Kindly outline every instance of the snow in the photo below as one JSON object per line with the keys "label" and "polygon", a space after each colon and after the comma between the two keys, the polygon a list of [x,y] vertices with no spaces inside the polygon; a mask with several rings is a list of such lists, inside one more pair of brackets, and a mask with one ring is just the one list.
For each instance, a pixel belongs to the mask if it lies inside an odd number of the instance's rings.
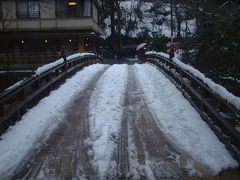
{"label": "snow", "polygon": [[93,145],[93,149],[95,153],[93,163],[98,170],[100,176],[103,180],[105,174],[108,170],[110,164],[114,164],[111,161],[112,155],[114,148],[118,148],[116,144],[112,139],[113,136],[118,136],[120,129],[120,125],[122,117],[123,110],[124,96],[126,90],[127,74],[127,65],[113,65],[104,73],[97,84],[96,90],[92,95],[90,102],[89,110],[90,118],[90,128],[91,138]]}
{"label": "snow", "polygon": [[[229,168],[233,168],[238,166],[237,162],[233,159],[222,143],[218,139],[192,106],[182,95],[172,83],[158,70],[154,67],[148,64],[144,64],[133,66],[141,90],[151,113],[160,129],[176,147],[186,152],[197,161],[208,167],[215,175],[223,170]],[[63,84],[58,90],[52,91],[50,95],[39,102],[38,105],[29,110],[15,126],[9,128],[5,135],[1,135],[0,148],[0,177],[4,179],[12,174],[21,163],[28,158],[33,149],[37,149],[53,130],[65,117],[65,109],[68,108],[75,96],[85,90],[93,77],[107,65],[96,64],[85,68]],[[91,97],[89,107],[89,116],[90,138],[85,141],[92,144],[92,149],[88,153],[91,157],[92,163],[97,170],[101,178],[104,179],[107,172],[111,171],[111,168],[116,168],[116,162],[112,161],[113,152],[116,150],[120,130],[127,84],[128,69],[128,65],[114,65],[109,67],[105,73],[100,78]],[[148,177],[154,176],[150,170],[151,159],[146,158],[146,166],[138,168],[145,169]],[[192,174],[197,172],[190,163],[186,166]],[[135,155],[134,148],[136,147],[129,145],[130,151]],[[137,165],[133,167],[137,170]],[[130,138],[129,142],[133,141]]]}
{"label": "snow", "polygon": [[235,79],[234,77],[228,76],[219,76],[220,79],[229,80],[231,80],[235,82],[240,83],[240,79]]}
{"label": "snow", "polygon": [[[179,66],[193,75],[201,80],[205,84],[215,93],[225,100],[230,104],[231,104],[238,110],[240,110],[240,97],[238,97],[234,95],[228,91],[222,86],[214,82],[209,78],[208,78],[202,73],[196,69],[191,66],[186,64],[182,62],[178,59],[177,58],[173,58],[173,61]],[[169,59],[169,55],[166,54],[161,52],[150,51],[145,54],[152,54],[159,55],[165,58]]]}
{"label": "snow", "polygon": [[214,82],[209,78],[205,77],[205,75],[199,71],[189,65],[187,65],[183,63],[179,60],[175,58],[173,58],[173,61],[178,65],[192,74],[196,77],[202,80],[204,84],[206,84],[213,92],[217,94],[225,100],[230,104],[234,105],[239,111],[240,109],[240,98],[227,91],[224,87]]}
{"label": "snow", "polygon": [[28,79],[27,78],[23,78],[25,79],[19,81],[11,86],[5,89],[4,91],[9,91],[16,88],[22,84],[24,82],[26,82],[24,81]]}
{"label": "snow", "polygon": [[[61,59],[59,59],[53,62],[42,66],[38,68],[37,69],[35,73],[36,75],[40,75],[50,69],[63,63],[64,61],[62,57]],[[68,62],[69,61],[73,59],[82,57],[87,56],[92,56],[96,54],[93,53],[78,53],[71,55],[66,58]]]}
{"label": "snow", "polygon": [[[135,10],[136,9],[138,5],[137,1],[133,1],[135,0],[131,1],[126,1],[120,2],[120,7],[122,10],[125,22],[126,21],[128,21],[132,20],[132,21],[136,20],[137,24],[137,27],[133,30],[129,32],[129,36],[134,37],[136,37],[142,32],[146,29],[147,29],[150,31],[162,32],[162,28],[163,29],[163,33],[170,34],[170,31],[167,25],[161,26],[156,25],[153,21],[154,21],[154,19],[152,13],[147,12],[152,8],[153,4],[154,3],[149,3],[145,2],[141,5],[140,9],[143,14],[143,18],[141,22],[137,16]],[[110,27],[110,17],[109,17],[104,20],[107,26],[103,33],[103,38],[107,38],[111,34]],[[125,23],[121,31],[122,34],[126,34],[126,27]],[[160,17],[159,15],[158,18]],[[153,34],[148,34],[151,35]]]}
{"label": "snow", "polygon": [[238,163],[234,160],[224,146],[214,134],[196,111],[177,89],[167,78],[154,67],[148,64],[142,65],[135,65],[136,76],[144,93],[145,97],[148,102],[148,105],[153,116],[155,116],[156,121],[160,129],[164,132],[171,142],[181,149],[182,149],[192,156],[197,161],[205,165],[215,174],[217,174],[223,170],[232,167],[237,167]]}
{"label": "snow", "polygon": [[62,121],[65,115],[64,111],[72,100],[74,96],[84,90],[92,78],[102,69],[107,66],[105,65],[96,64],[85,68],[70,79],[67,79],[65,84],[62,85],[58,90],[52,91],[50,95],[41,100],[38,105],[29,110],[15,126],[9,128],[9,129],[5,134],[1,136],[0,147],[0,176],[3,180],[6,176],[7,177],[13,173],[18,165],[27,158],[29,153],[35,148],[37,148],[38,143],[40,143],[51,133],[52,129],[58,125],[60,121]]}
{"label": "snow", "polygon": [[[149,36],[153,36],[152,32],[156,32],[160,34],[164,35],[171,38],[170,21],[171,17],[170,12],[170,4],[166,3],[162,3],[161,8],[165,9],[165,11],[169,13],[166,17],[162,15],[158,14],[157,15],[151,12],[151,10],[154,6],[154,3],[150,2],[141,2],[140,10],[142,13],[142,20],[138,18],[137,14],[136,13],[136,9],[138,8],[140,1],[134,0],[130,0],[128,1],[124,1],[120,2],[120,7],[122,12],[123,18],[125,22],[122,27],[121,32],[121,33],[125,35],[127,27],[126,29],[127,22],[132,21],[136,21],[137,25],[138,26],[134,29],[130,31],[128,35],[131,37],[137,37],[146,30],[150,31],[149,32]],[[102,37],[106,39],[108,37],[111,35],[110,26],[110,17],[107,17],[104,21],[107,27],[104,31]],[[187,20],[188,28],[188,32],[190,33],[194,33],[196,28],[196,23],[194,19],[189,19],[191,20]],[[186,21],[181,22],[181,29],[185,31],[186,27]],[[156,23],[161,19],[165,19],[166,20],[161,23],[163,24],[160,24]],[[174,36],[178,35],[177,34],[177,30],[174,30]],[[174,23],[176,23],[175,16],[174,17]],[[183,32],[182,33],[182,35],[186,35]]]}
{"label": "snow", "polygon": [[146,54],[147,55],[158,55],[163,57],[169,59],[169,55],[162,52],[151,51],[147,51]]}
{"label": "snow", "polygon": [[[37,68],[36,72],[35,70],[35,75],[31,75],[33,76],[38,75],[38,76],[52,68],[57,66],[63,63],[64,62],[63,58],[60,59],[55,61],[51,63],[43,65],[43,66]],[[71,55],[67,57],[67,59],[68,61],[73,59],[82,57],[87,56],[92,56],[96,54],[92,53],[77,53],[72,55]],[[5,89],[4,91],[8,91],[16,88],[22,85],[28,78],[24,78],[24,79],[19,81],[11,86]],[[31,72],[33,71],[28,71],[25,70],[21,71],[10,71],[13,72]],[[6,71],[1,71],[3,72],[0,72],[1,73],[5,72]]]}

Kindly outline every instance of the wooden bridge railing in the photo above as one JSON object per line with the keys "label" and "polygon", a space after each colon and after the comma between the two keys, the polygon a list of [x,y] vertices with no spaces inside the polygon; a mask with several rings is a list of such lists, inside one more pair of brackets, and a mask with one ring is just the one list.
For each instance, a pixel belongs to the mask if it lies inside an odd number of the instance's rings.
{"label": "wooden bridge railing", "polygon": [[51,90],[56,88],[65,81],[65,79],[74,74],[85,66],[96,63],[102,61],[100,57],[93,55],[88,55],[81,57],[75,58],[57,66],[49,70],[38,76],[36,75],[31,77],[26,80],[19,86],[15,88],[0,94],[0,134],[4,133],[8,128],[9,126],[13,124],[21,118],[23,114],[27,112],[27,110],[37,104],[41,99],[49,94]]}
{"label": "wooden bridge railing", "polygon": [[199,113],[202,118],[209,126],[213,130],[216,135],[226,146],[231,153],[234,158],[240,163],[240,133],[236,130],[236,126],[240,124],[240,111],[235,107],[224,100],[218,95],[215,93],[199,79],[192,75],[192,74],[185,70],[175,63],[167,58],[157,54],[147,54],[147,61],[155,65],[161,69],[169,78],[176,86],[189,101],[192,105]]}
{"label": "wooden bridge railing", "polygon": [[[9,64],[9,65],[18,64],[45,64],[56,60],[57,59],[61,58],[61,53],[59,52],[22,52],[18,54],[12,53],[0,53],[0,65],[5,65],[5,66]],[[67,51],[66,54],[68,55],[76,53],[76,52],[71,51]]]}

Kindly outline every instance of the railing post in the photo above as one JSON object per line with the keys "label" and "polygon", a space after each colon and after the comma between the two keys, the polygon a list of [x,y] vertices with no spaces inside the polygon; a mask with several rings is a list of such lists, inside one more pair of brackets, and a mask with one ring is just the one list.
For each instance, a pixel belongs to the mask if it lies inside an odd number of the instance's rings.
{"label": "railing post", "polygon": [[195,87],[196,85],[196,83],[194,79],[192,78],[190,78],[190,82],[192,87]]}
{"label": "railing post", "polygon": [[18,98],[19,100],[23,100],[25,97],[25,90],[24,89],[22,90],[18,93]]}
{"label": "railing post", "polygon": [[64,45],[62,45],[61,50],[61,57],[63,58],[64,62],[65,78],[66,80],[67,77],[67,72],[68,66],[66,56],[66,50]]}
{"label": "railing post", "polygon": [[34,86],[35,89],[38,89],[40,84],[40,80],[36,80],[38,81],[35,81]]}
{"label": "railing post", "polygon": [[0,102],[0,115],[2,116],[4,113],[4,103],[2,102]]}
{"label": "railing post", "polygon": [[235,117],[236,115],[236,121],[239,126],[240,124],[240,111],[236,112]]}
{"label": "railing post", "polygon": [[59,74],[59,69],[56,69],[55,72],[55,76],[56,78]]}

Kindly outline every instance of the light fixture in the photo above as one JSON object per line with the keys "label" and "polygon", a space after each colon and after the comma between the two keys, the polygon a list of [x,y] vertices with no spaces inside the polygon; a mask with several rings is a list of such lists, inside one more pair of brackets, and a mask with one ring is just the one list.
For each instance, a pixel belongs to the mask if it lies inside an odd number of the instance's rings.
{"label": "light fixture", "polygon": [[76,6],[77,4],[77,2],[75,1],[68,1],[68,5],[71,6]]}
{"label": "light fixture", "polygon": [[23,44],[24,42],[22,39],[21,43]]}
{"label": "light fixture", "polygon": [[49,40],[45,40],[45,43],[49,42],[47,41]]}
{"label": "light fixture", "polygon": [[69,42],[72,42],[71,38],[70,40],[69,38]]}
{"label": "light fixture", "polygon": [[86,48],[88,45],[89,44],[86,44]]}

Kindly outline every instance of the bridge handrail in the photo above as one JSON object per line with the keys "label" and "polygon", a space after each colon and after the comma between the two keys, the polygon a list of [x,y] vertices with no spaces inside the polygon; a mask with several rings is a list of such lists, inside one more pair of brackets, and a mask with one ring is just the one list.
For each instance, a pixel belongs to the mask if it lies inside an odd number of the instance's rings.
{"label": "bridge handrail", "polygon": [[34,106],[40,99],[49,94],[51,90],[55,88],[60,84],[68,77],[76,72],[83,67],[97,62],[102,61],[102,58],[95,55],[84,55],[86,56],[77,57],[73,58],[65,63],[60,64],[46,71],[39,75],[33,75],[29,78],[22,82],[20,85],[0,94],[0,135],[12,124],[19,120],[24,113],[30,108]]}
{"label": "bridge handrail", "polygon": [[[35,74],[31,76],[24,80],[23,81],[20,85],[14,87],[9,90],[4,91],[1,93],[0,94],[0,102],[5,100],[6,98],[12,94],[17,92],[18,91],[22,89],[27,85],[33,81],[35,81],[40,78],[41,78],[46,75],[59,68],[63,66],[65,64],[61,64],[58,66],[53,67],[48,70],[44,72],[40,75]],[[84,57],[76,57],[78,58],[74,58],[70,60],[69,60],[66,62],[67,64],[73,62],[71,61],[75,61],[77,59],[81,59]],[[92,55],[87,55],[89,56],[84,56],[87,57],[92,57]]]}
{"label": "bridge handrail", "polygon": [[[225,99],[215,92],[213,92],[213,90],[209,88],[209,84],[208,86],[204,81],[203,83],[203,80],[198,77],[191,72],[187,70],[186,70],[179,65],[173,61],[170,61],[171,64],[174,64],[174,66],[178,66],[183,71],[190,76],[200,83],[201,83],[202,86],[213,95],[221,100],[222,102],[223,103],[234,111],[239,112],[240,114],[240,106],[239,104],[240,102],[236,105],[236,102],[235,104],[230,102],[229,102]],[[159,56],[167,61],[169,61],[169,58],[166,56],[162,56],[159,54],[154,54],[158,56]],[[240,98],[235,96],[228,92],[228,94],[230,94],[235,98],[236,98],[240,101]],[[190,65],[187,65],[181,62],[178,62],[185,65],[188,66]],[[197,70],[192,67],[195,71],[199,71]],[[149,55],[155,55],[150,53]],[[219,85],[217,84],[216,84],[214,85]]]}
{"label": "bridge handrail", "polygon": [[[43,64],[51,62],[59,58],[61,58],[61,53],[56,51],[54,52],[21,52],[17,54],[11,53],[0,53],[0,65],[6,65],[6,67],[9,63],[9,65],[16,64]],[[68,55],[73,54],[78,52],[72,51],[67,51],[66,54]]]}
{"label": "bridge handrail", "polygon": [[186,70],[174,62],[169,60],[170,59],[159,54],[150,54],[152,53],[146,55],[147,61],[155,65],[163,70],[170,77],[170,79],[196,109],[199,113],[201,117],[205,120],[217,136],[226,146],[232,154],[235,159],[240,163],[240,133],[235,129],[236,125],[240,124],[239,110],[234,106],[223,99],[219,95],[214,92],[206,85],[202,81]]}

